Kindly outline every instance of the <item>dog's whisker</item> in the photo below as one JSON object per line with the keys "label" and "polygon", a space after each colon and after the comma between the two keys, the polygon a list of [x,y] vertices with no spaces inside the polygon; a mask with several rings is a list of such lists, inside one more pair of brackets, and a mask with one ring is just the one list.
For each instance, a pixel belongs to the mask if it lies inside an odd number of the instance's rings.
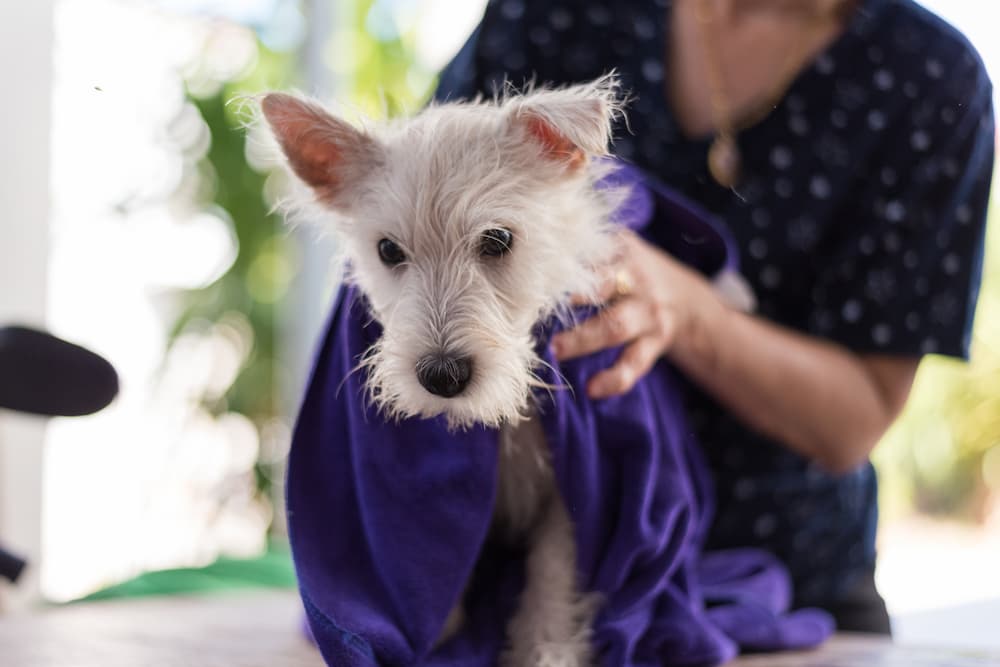
{"label": "dog's whisker", "polygon": [[559,385],[552,385],[555,389],[567,390],[571,392],[571,394],[575,395],[574,389],[568,378],[565,377],[559,369],[542,359],[538,359],[536,363],[550,370],[556,377],[559,382]]}

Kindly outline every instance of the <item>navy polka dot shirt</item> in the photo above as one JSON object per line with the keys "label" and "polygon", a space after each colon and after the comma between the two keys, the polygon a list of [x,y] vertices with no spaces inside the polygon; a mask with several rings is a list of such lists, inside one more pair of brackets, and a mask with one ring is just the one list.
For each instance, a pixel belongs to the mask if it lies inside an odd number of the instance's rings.
{"label": "navy polka dot shirt", "polygon": [[[741,269],[758,296],[758,314],[786,327],[839,343],[856,352],[916,357],[930,352],[965,358],[978,286],[994,147],[992,88],[979,57],[960,34],[910,0],[862,0],[841,36],[800,73],[772,113],[738,136],[744,164],[742,181],[732,191],[715,185],[706,168],[707,140],[690,140],[679,130],[664,93],[667,0],[494,0],[466,45],[442,75],[438,99],[490,95],[506,80],[564,84],[592,79],[615,67],[634,99],[629,108],[630,131],[618,128],[614,152],[653,173],[720,216],[730,227],[741,250]],[[798,604],[831,605],[846,594],[856,579],[875,565],[876,493],[875,472],[869,464],[846,476],[833,477],[778,444],[748,429],[706,395],[692,398],[692,418],[717,480],[717,515],[709,547],[760,546],[777,553],[792,570]]]}

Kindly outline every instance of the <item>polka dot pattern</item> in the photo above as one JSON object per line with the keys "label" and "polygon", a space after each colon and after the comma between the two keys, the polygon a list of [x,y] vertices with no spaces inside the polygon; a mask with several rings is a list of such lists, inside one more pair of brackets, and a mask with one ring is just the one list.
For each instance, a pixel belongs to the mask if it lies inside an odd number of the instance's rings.
{"label": "polka dot pattern", "polygon": [[[732,191],[718,186],[707,173],[707,141],[687,139],[677,125],[665,95],[667,36],[663,30],[671,0],[491,0],[482,25],[442,76],[439,97],[489,93],[506,79],[518,84],[531,79],[558,85],[595,78],[614,67],[631,97],[628,128],[618,126],[613,150],[698,202],[727,223],[739,247],[742,272],[757,295],[759,314],[790,328],[831,340],[860,353],[918,356],[929,353],[966,355],[991,169],[994,134],[990,85],[980,62],[966,41],[913,2],[864,0],[839,38],[805,68],[770,115],[739,134],[744,178]],[[821,604],[835,595],[839,584],[874,563],[876,482],[871,465],[837,478],[751,430],[695,389],[690,402],[692,423],[716,476],[717,516],[708,540],[711,548],[757,545],[775,552],[791,567],[798,604]]]}

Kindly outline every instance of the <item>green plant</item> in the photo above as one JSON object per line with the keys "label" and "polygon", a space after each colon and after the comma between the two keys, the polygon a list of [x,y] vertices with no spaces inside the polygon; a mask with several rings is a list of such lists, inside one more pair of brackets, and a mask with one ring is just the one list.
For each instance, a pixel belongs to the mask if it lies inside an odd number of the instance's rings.
{"label": "green plant", "polygon": [[[239,79],[225,82],[207,95],[188,94],[210,133],[210,147],[196,168],[200,181],[201,205],[218,209],[229,222],[237,247],[235,259],[226,272],[210,285],[185,293],[183,311],[172,327],[172,339],[193,329],[202,331],[222,323],[235,323],[247,353],[235,381],[222,396],[206,396],[202,398],[203,407],[216,416],[227,411],[239,413],[249,418],[260,431],[272,421],[285,419],[280,398],[278,377],[282,371],[277,348],[276,313],[295,275],[294,251],[278,215],[271,213],[271,205],[265,198],[266,175],[255,170],[247,160],[244,120],[240,105],[231,103],[241,96],[269,89],[288,88],[294,76],[294,54],[275,52],[258,43],[257,59],[251,70]],[[259,463],[256,468],[258,491],[266,494],[270,487],[268,471]]]}

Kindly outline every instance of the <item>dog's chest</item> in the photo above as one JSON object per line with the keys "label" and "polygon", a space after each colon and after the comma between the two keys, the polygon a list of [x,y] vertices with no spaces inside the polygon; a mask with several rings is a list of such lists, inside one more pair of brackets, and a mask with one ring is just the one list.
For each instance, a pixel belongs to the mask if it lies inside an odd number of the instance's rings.
{"label": "dog's chest", "polygon": [[516,424],[503,427],[500,432],[497,494],[494,512],[494,522],[507,538],[516,539],[526,534],[556,490],[550,455],[541,423],[534,417]]}

